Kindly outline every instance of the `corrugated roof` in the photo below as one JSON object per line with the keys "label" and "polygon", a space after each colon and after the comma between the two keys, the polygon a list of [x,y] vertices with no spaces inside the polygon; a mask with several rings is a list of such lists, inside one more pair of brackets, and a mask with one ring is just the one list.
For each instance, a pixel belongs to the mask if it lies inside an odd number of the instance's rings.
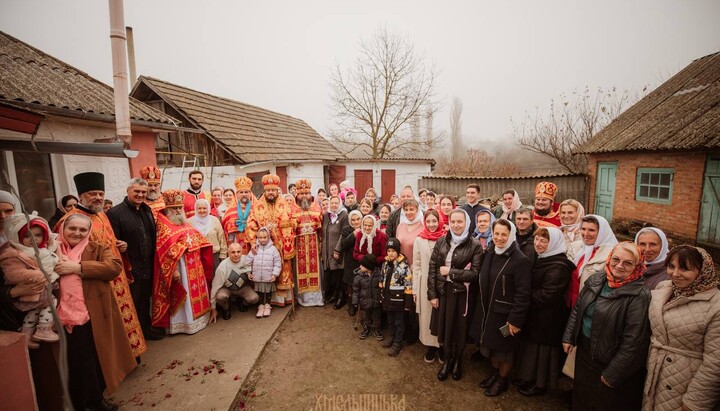
{"label": "corrugated roof", "polygon": [[584,175],[580,173],[572,173],[568,171],[560,171],[556,172],[517,173],[512,175],[498,176],[492,176],[488,175],[484,176],[459,176],[433,175],[427,177],[427,178],[453,180],[466,180],[470,179],[474,180],[478,180],[519,179],[548,178]]}
{"label": "corrugated roof", "polygon": [[434,165],[437,162],[433,159],[429,158],[403,157],[391,157],[385,158],[375,159],[368,157],[351,157],[346,159],[344,158],[338,159],[347,162],[351,162],[355,161],[360,162],[371,162],[376,161],[381,162],[385,161],[386,162],[418,162],[429,163]]}
{"label": "corrugated roof", "polygon": [[720,53],[715,53],[696,60],[624,112],[587,142],[574,151],[578,153],[595,153],[621,151],[715,149],[720,147]]}
{"label": "corrugated roof", "polygon": [[[69,115],[77,116],[78,112],[108,116],[108,121],[114,121],[114,97],[112,88],[81,71],[5,33],[0,30],[0,99],[29,107],[39,112],[51,108],[60,110],[53,110],[54,114],[62,115],[62,110],[67,110]],[[134,120],[175,125],[179,123],[176,119],[137,100],[130,98],[130,117]]]}
{"label": "corrugated roof", "polygon": [[204,93],[151,77],[141,76],[133,92],[143,83],[175,109],[209,133],[218,142],[224,145],[246,163],[265,161],[301,160],[333,160],[343,157],[341,153],[303,120],[233,100]]}

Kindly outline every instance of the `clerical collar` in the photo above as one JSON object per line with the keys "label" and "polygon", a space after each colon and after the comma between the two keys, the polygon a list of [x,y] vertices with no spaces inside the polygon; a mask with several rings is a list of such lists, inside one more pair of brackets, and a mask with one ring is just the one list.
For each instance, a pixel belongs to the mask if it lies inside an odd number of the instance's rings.
{"label": "clerical collar", "polygon": [[88,208],[85,207],[79,203],[76,206],[78,209],[88,214],[91,214],[94,215],[99,213],[93,211]]}
{"label": "clerical collar", "polygon": [[192,194],[197,196],[198,195],[202,192],[202,189],[196,191],[191,188],[187,188],[187,191]]}

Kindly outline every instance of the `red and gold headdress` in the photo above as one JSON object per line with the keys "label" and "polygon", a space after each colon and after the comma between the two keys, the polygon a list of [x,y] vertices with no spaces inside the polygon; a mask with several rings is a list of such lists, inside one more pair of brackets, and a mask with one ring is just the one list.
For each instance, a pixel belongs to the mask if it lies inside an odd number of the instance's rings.
{"label": "red and gold headdress", "polygon": [[554,200],[556,194],[558,189],[557,185],[551,182],[541,182],[536,185],[535,194],[535,198],[546,198],[552,200]]}
{"label": "red and gold headdress", "polygon": [[[234,182],[236,189],[236,191],[251,191],[252,186],[253,182],[250,178],[244,176],[242,177],[238,177]],[[264,185],[264,180],[263,183]]]}
{"label": "red and gold headdress", "polygon": [[166,190],[166,191],[162,192],[163,199],[165,203],[165,208],[181,208],[184,206],[183,201],[183,195],[182,191],[176,189]]}
{"label": "red and gold headdress", "polygon": [[267,174],[262,177],[262,183],[265,189],[280,189],[280,180],[279,176],[272,174]]}
{"label": "red and gold headdress", "polygon": [[312,184],[310,180],[308,179],[299,179],[295,184],[297,194],[311,193],[311,188]]}
{"label": "red and gold headdress", "polygon": [[144,166],[140,171],[140,176],[150,184],[159,184],[161,177],[161,172],[157,167],[153,166]]}

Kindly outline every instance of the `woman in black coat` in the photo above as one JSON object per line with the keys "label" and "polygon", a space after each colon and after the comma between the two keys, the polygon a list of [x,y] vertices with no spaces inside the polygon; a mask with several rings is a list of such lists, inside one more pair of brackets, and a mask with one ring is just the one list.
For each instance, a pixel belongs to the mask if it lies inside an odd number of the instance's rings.
{"label": "woman in black coat", "polygon": [[481,263],[482,249],[480,243],[469,235],[470,218],[464,210],[454,209],[449,216],[450,229],[445,237],[438,240],[435,245],[429,262],[428,281],[428,298],[433,308],[431,316],[431,333],[437,336],[441,350],[444,354],[445,361],[438,374],[438,380],[445,381],[451,372],[453,380],[460,380],[462,373],[462,357],[466,341],[468,318],[468,285],[475,280]]}
{"label": "woman in black coat", "polygon": [[[339,297],[333,307],[336,310],[343,307],[347,299],[350,299],[352,295],[352,287],[355,274],[355,269],[359,267],[359,262],[352,257],[356,239],[356,234],[360,229],[362,214],[357,210],[353,210],[348,215],[349,224],[341,228],[340,237],[335,247],[334,258],[339,260],[341,257],[343,262],[343,271],[342,280],[345,290]],[[350,304],[349,311],[350,316],[355,315],[356,309],[354,305]]]}
{"label": "woman in black coat", "polygon": [[533,266],[531,280],[531,302],[526,321],[523,346],[520,352],[518,367],[520,379],[517,383],[519,392],[525,396],[543,395],[548,388],[556,389],[561,372],[560,366],[562,354],[561,347],[562,337],[569,312],[565,299],[565,293],[575,266],[566,256],[566,248],[562,232],[556,228],[538,228],[534,234],[534,248],[537,255]]}
{"label": "woman in black coat", "polygon": [[493,246],[484,256],[479,276],[479,299],[471,327],[470,334],[480,346],[482,354],[490,359],[494,372],[482,381],[479,386],[486,389],[485,395],[491,397],[497,396],[508,389],[508,376],[514,363],[514,353],[519,346],[520,340],[516,337],[524,326],[530,302],[531,286],[531,266],[529,261],[517,245],[515,238],[516,227],[506,219],[498,219],[493,224]]}
{"label": "woman in black coat", "polygon": [[343,283],[343,260],[339,253],[335,254],[335,248],[341,237],[342,229],[349,226],[347,211],[342,207],[342,203],[339,196],[331,196],[329,199],[328,211],[323,215],[322,226],[322,260],[324,272],[324,276],[325,304],[334,304],[341,298],[345,290]]}

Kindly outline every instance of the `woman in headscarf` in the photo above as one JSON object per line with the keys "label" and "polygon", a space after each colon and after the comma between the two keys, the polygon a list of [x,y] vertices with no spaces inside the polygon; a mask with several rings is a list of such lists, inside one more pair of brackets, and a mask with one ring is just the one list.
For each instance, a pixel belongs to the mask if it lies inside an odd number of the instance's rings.
{"label": "woman in headscarf", "polygon": [[413,247],[415,240],[423,229],[423,214],[419,212],[420,207],[416,200],[409,200],[402,204],[403,212],[400,216],[400,222],[397,227],[395,237],[400,241],[401,247],[401,253],[406,256],[408,264],[412,265],[413,259]]}
{"label": "woman in headscarf", "polygon": [[516,190],[506,190],[502,195],[501,202],[499,206],[494,209],[495,217],[498,218],[503,218],[514,223],[515,219],[515,213],[518,209],[522,207],[522,203]]}
{"label": "woman in headscarf", "polygon": [[518,335],[525,324],[531,296],[531,264],[518,246],[516,241],[516,227],[506,219],[497,219],[493,225],[493,244],[483,259],[479,275],[480,300],[477,305],[470,334],[480,346],[481,353],[490,360],[493,371],[489,376],[480,382],[480,387],[485,389],[484,394],[489,397],[497,396],[508,390],[508,377],[514,362],[514,352],[518,349],[520,340]]}
{"label": "woman in headscarf", "polygon": [[387,240],[387,236],[378,229],[378,222],[374,215],[370,214],[362,217],[361,224],[361,229],[355,234],[355,246],[353,252],[353,258],[359,263],[362,258],[367,254],[372,254],[376,256],[376,264],[381,266],[384,261],[386,253],[385,247]]}
{"label": "woman in headscarf", "polygon": [[322,230],[322,262],[324,266],[324,270],[326,283],[325,288],[325,304],[334,304],[342,298],[343,290],[342,282],[343,274],[343,259],[339,252],[335,251],[335,247],[341,238],[341,232],[343,228],[349,225],[347,210],[343,207],[339,196],[335,195],[329,198],[328,212],[323,215]]}
{"label": "woman in headscarf", "polygon": [[473,237],[479,241],[482,247],[483,251],[488,249],[492,244],[492,226],[496,219],[496,218],[490,210],[486,209],[480,209],[476,215],[476,226],[473,235]]}
{"label": "woman in headscarf", "polygon": [[706,410],[717,409],[720,399],[720,292],[718,288],[720,282],[711,257],[704,249],[684,245],[674,248],[667,256],[666,267],[671,281],[663,282],[653,291],[649,311],[649,317],[652,336],[648,362],[648,372],[644,391],[643,410]]}
{"label": "woman in headscarf", "polygon": [[428,348],[424,358],[425,362],[433,363],[437,355],[439,345],[437,337],[430,332],[431,315],[433,308],[428,298],[428,275],[430,260],[436,241],[444,237],[446,233],[440,225],[438,210],[428,210],[424,215],[424,228],[414,241],[413,249],[413,264],[412,268],[413,278],[413,292],[416,302],[416,312],[418,316],[419,332],[419,341]]}
{"label": "woman in headscarf", "polygon": [[608,256],[605,266],[589,277],[570,316],[562,339],[564,352],[569,353],[573,348],[577,350],[574,368],[574,385],[572,399],[572,410],[637,410],[641,407],[645,367],[650,338],[650,330],[648,318],[648,308],[650,304],[650,292],[644,284],[645,267],[642,254],[634,243],[628,241],[616,245]]}
{"label": "woman in headscarf", "polygon": [[513,381],[518,387],[520,393],[527,396],[543,395],[548,388],[556,389],[558,380],[561,374],[561,343],[568,313],[565,302],[565,295],[571,274],[575,267],[573,263],[566,258],[566,248],[561,230],[554,228],[537,228],[534,237],[534,245],[537,258],[534,263],[531,276],[531,300],[526,322],[526,331],[518,368],[520,381]]}
{"label": "woman in headscarf", "polygon": [[[344,291],[340,296],[333,307],[336,311],[345,305],[346,300],[350,298],[352,294],[352,287],[354,276],[354,270],[359,266],[359,262],[353,258],[353,255],[356,242],[356,234],[361,231],[361,227],[362,215],[359,210],[354,210],[348,213],[348,220],[349,224],[341,227],[340,236],[334,250],[333,257],[337,260],[342,260],[343,264],[343,269],[342,282],[344,285]],[[357,312],[353,310],[354,305],[350,304],[348,311],[351,316]]]}
{"label": "woman in headscarf", "polygon": [[439,198],[439,212],[441,219],[441,228],[446,231],[450,230],[449,229],[449,215],[451,211],[455,209],[455,202],[452,196],[444,195]]}
{"label": "woman in headscarf", "polygon": [[645,275],[645,281],[646,287],[651,290],[655,289],[660,282],[670,279],[666,267],[666,257],[668,253],[668,241],[664,232],[657,228],[653,227],[645,227],[636,234],[635,242],[641,250],[643,254],[647,268]]}
{"label": "woman in headscarf", "polygon": [[571,199],[565,199],[560,205],[559,211],[561,223],[560,230],[562,231],[565,244],[569,251],[572,243],[581,241],[581,232],[580,228],[582,220],[585,214],[584,207],[577,200]]}
{"label": "woman in headscarf", "polygon": [[70,195],[66,195],[58,202],[58,206],[54,214],[49,221],[48,224],[51,229],[53,229],[59,220],[68,212],[75,208],[78,203],[77,197]]}
{"label": "woman in headscarf", "polygon": [[430,325],[432,334],[437,336],[441,352],[440,358],[445,360],[437,376],[440,381],[444,381],[451,373],[454,380],[462,379],[462,359],[466,341],[469,315],[468,308],[469,284],[477,279],[477,274],[480,268],[482,251],[480,244],[470,236],[470,217],[463,209],[455,209],[450,214],[450,229],[444,237],[438,239],[433,249],[428,268],[428,285],[427,298],[433,308]]}
{"label": "woman in headscarf", "polygon": [[[227,258],[227,244],[220,220],[209,213],[210,207],[208,200],[204,199],[198,199],[195,203],[195,215],[188,220],[190,224],[198,230],[213,246],[213,268],[217,269],[221,260]],[[208,278],[212,278],[213,272]]]}
{"label": "woman in headscarf", "polygon": [[573,243],[571,250],[568,255],[576,266],[576,268],[572,275],[567,297],[569,307],[572,308],[575,304],[579,294],[590,275],[601,270],[606,263],[607,258],[613,247],[618,243],[609,224],[605,218],[597,215],[587,215],[581,219],[581,231],[582,241]]}
{"label": "woman in headscarf", "polygon": [[392,206],[387,203],[381,205],[378,209],[378,215],[380,226],[379,225],[380,230],[384,233],[386,232],[388,220],[392,211]]}
{"label": "woman in headscarf", "polygon": [[58,314],[67,331],[67,351],[69,374],[69,391],[75,409],[110,410],[118,407],[105,399],[103,393],[112,394],[124,379],[137,365],[123,326],[123,319],[113,296],[111,281],[121,273],[122,262],[115,258],[110,250],[90,240],[91,220],[83,214],[72,214],[60,225],[58,238],[64,259],[57,263],[55,270],[60,276],[60,293]]}

